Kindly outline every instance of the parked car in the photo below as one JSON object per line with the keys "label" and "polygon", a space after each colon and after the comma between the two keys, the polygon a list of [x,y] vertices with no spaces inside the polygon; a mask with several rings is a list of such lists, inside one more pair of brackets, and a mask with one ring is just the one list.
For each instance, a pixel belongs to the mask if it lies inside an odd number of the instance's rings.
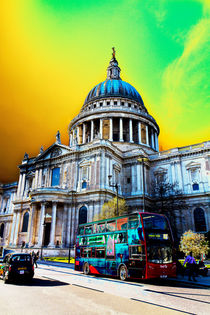
{"label": "parked car", "polygon": [[7,254],[4,258],[2,265],[2,276],[5,283],[12,281],[19,280],[26,280],[31,281],[34,275],[34,268],[31,255],[29,254],[19,253],[21,254],[15,253],[17,254]]}

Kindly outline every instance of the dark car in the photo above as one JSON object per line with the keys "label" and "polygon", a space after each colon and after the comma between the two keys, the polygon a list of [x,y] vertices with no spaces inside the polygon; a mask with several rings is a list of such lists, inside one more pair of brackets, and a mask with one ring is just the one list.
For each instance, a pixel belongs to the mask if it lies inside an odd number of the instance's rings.
{"label": "dark car", "polygon": [[2,274],[4,282],[6,283],[11,281],[20,280],[24,280],[31,281],[34,275],[34,268],[31,255],[29,254],[25,254],[21,253],[19,254],[15,253],[17,254],[7,254],[4,258],[2,265],[3,270]]}

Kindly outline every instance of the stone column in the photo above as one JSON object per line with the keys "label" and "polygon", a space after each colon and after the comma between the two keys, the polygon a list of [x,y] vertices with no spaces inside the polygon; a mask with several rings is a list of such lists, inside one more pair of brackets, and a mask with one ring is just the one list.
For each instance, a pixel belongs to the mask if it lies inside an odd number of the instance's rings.
{"label": "stone column", "polygon": [[26,174],[24,173],[22,177],[22,181],[21,185],[20,196],[23,196],[24,192],[25,184],[25,178]]}
{"label": "stone column", "polygon": [[86,142],[86,125],[87,124],[83,123],[83,144],[87,143]]}
{"label": "stone column", "polygon": [[44,226],[45,210],[45,202],[43,202],[41,203],[40,218],[39,222],[38,237],[38,247],[41,247],[43,243],[43,234]]}
{"label": "stone column", "polygon": [[139,144],[143,143],[141,141],[141,122],[138,122],[138,140]]}
{"label": "stone column", "polygon": [[155,137],[156,147],[156,151],[159,151],[159,149],[158,136],[156,132],[155,133]]}
{"label": "stone column", "polygon": [[133,143],[133,128],[132,119],[130,119],[129,122],[129,138],[131,143]]}
{"label": "stone column", "polygon": [[120,137],[120,142],[121,142],[125,141],[123,139],[123,118],[120,118],[120,122],[119,120],[120,123],[119,128],[120,126],[119,130],[120,128],[120,136],[119,139]]}
{"label": "stone column", "polygon": [[56,220],[56,216],[57,206],[57,202],[53,201],[52,204],[52,219],[51,224],[50,239],[49,247],[55,247],[55,236]]}
{"label": "stone column", "polygon": [[154,143],[154,133],[152,127],[151,130],[151,145],[153,149],[155,148]]}
{"label": "stone column", "polygon": [[10,243],[8,244],[13,245],[14,243],[14,233],[16,222],[17,213],[15,212],[13,212],[13,220],[11,233],[10,238]]}
{"label": "stone column", "polygon": [[149,145],[149,137],[148,130],[148,126],[146,124],[146,145],[150,146]]}
{"label": "stone column", "polygon": [[66,224],[66,234],[67,232],[66,237],[66,245],[68,246],[70,245],[70,241],[71,225],[71,216],[72,210],[70,205],[68,205],[67,221]]}
{"label": "stone column", "polygon": [[20,193],[22,182],[22,174],[20,174],[18,186],[17,193],[17,198],[20,194]]}
{"label": "stone column", "polygon": [[94,137],[94,120],[91,120],[91,137],[90,141],[93,141]]}
{"label": "stone column", "polygon": [[113,141],[113,120],[114,119],[110,118],[110,128],[109,132],[110,132],[109,136],[109,140],[112,141]]}
{"label": "stone column", "polygon": [[100,139],[103,139],[103,121],[104,120],[100,119]]}
{"label": "stone column", "polygon": [[20,216],[20,212],[17,212],[16,219],[15,231],[14,240],[14,245],[17,246],[18,242],[18,234],[19,230]]}
{"label": "stone column", "polygon": [[37,204],[33,203],[31,209],[29,224],[28,239],[28,241],[29,247],[33,245],[32,241],[33,237],[33,233],[34,221],[33,223],[36,209],[36,205]]}
{"label": "stone column", "polygon": [[75,137],[76,141],[76,144],[79,144],[79,126],[77,126],[76,129],[76,139]]}
{"label": "stone column", "polygon": [[38,185],[39,188],[43,187],[42,186],[42,169],[40,169],[39,172]]}
{"label": "stone column", "polygon": [[66,245],[66,240],[67,240],[66,238],[67,234],[66,236],[67,230],[67,213],[68,205],[66,204],[64,204],[63,214],[62,223],[62,247],[64,248]]}

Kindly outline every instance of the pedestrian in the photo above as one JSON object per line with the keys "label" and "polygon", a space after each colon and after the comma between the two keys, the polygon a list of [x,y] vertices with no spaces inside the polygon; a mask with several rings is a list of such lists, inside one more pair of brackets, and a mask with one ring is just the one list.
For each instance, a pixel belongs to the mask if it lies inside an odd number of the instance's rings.
{"label": "pedestrian", "polygon": [[34,251],[33,250],[31,255],[32,255],[33,266],[35,263],[36,267],[37,269],[37,263],[36,262],[37,258],[36,260],[36,255]]}
{"label": "pedestrian", "polygon": [[195,278],[196,271],[196,267],[197,265],[195,259],[192,254],[192,250],[189,255],[186,258],[183,265],[184,266],[186,262],[187,264],[188,269],[189,267],[189,276],[188,280],[191,281],[192,281],[191,276],[193,279],[193,281],[198,281]]}

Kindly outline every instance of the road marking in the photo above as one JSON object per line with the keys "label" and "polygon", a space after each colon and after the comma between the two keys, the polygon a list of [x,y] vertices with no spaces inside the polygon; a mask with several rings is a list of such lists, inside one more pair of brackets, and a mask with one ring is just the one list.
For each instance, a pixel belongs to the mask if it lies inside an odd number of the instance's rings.
{"label": "road marking", "polygon": [[176,294],[178,293],[174,292],[174,294],[165,292],[158,291],[147,289],[145,289],[145,291],[152,292],[152,293],[156,293],[170,296],[177,298],[186,299],[192,301],[203,303],[210,304],[210,302],[202,301],[200,300],[187,297],[183,297]]}
{"label": "road marking", "polygon": [[92,288],[80,285],[76,284],[72,284],[72,285],[83,288],[88,289],[99,292],[104,293],[104,291]]}
{"label": "road marking", "polygon": [[191,313],[180,310],[173,308],[157,304],[149,302],[146,302],[146,301],[133,298],[129,298],[132,300],[148,304],[153,305],[155,306],[164,308],[179,312],[181,312],[185,314],[195,315],[195,313]]}

